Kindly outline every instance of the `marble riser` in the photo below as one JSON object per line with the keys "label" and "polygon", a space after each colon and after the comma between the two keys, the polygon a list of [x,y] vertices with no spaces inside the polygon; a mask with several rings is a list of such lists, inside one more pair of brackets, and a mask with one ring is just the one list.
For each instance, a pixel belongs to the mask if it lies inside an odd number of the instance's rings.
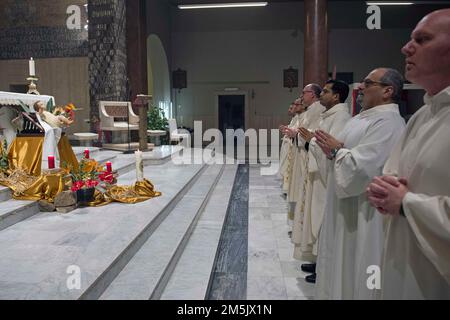
{"label": "marble riser", "polygon": [[[203,172],[207,169],[207,165],[202,165],[202,168],[194,175],[156,216],[142,231],[113,262],[94,282],[91,286],[80,295],[79,299],[84,300],[90,300],[99,299],[104,292],[117,277],[146,242],[160,226],[171,212],[172,212],[179,202],[195,184],[201,176]],[[133,169],[135,165],[133,162]]]}
{"label": "marble riser", "polygon": [[[38,213],[39,213],[39,209],[37,203],[38,202],[29,202],[11,210],[7,212],[1,214],[0,219],[0,231],[5,229]],[[8,202],[8,204],[16,200],[10,199],[0,204],[0,206],[5,206]]]}
{"label": "marble riser", "polygon": [[[134,205],[111,204],[106,207],[78,209],[67,215],[52,213],[42,213],[0,232],[0,254],[4,259],[0,261],[0,299],[97,299],[105,289],[159,226],[202,174],[206,166],[200,166],[177,168],[167,163],[154,171],[146,167],[146,174],[155,184],[158,190],[162,191],[164,196]],[[65,270],[67,265],[79,265],[82,271],[81,290],[67,290],[66,285],[67,274]],[[130,184],[135,177],[132,173],[119,178],[119,184]]]}
{"label": "marble riser", "polygon": [[223,173],[218,182],[217,186],[210,195],[205,207],[175,268],[163,291],[158,295],[153,296],[152,299],[173,300],[205,300],[210,283],[211,274],[214,268],[220,239],[228,208],[230,198],[236,175],[237,165],[227,165]]}
{"label": "marble riser", "polygon": [[223,166],[218,165],[209,167],[180,201],[170,214],[140,249],[100,298],[106,300],[126,300],[130,299],[137,300],[146,300],[151,297],[160,296],[169,279],[171,274],[175,267],[203,210],[223,171]]}
{"label": "marble riser", "polygon": [[7,201],[7,200],[11,199],[12,195],[10,189],[6,187],[0,186],[0,205],[1,207],[1,202]]}

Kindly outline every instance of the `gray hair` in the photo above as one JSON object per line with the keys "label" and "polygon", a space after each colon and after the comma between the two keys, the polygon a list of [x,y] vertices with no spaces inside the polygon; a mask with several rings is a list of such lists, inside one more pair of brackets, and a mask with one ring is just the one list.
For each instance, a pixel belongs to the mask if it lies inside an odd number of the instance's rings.
{"label": "gray hair", "polygon": [[316,98],[319,98],[322,91],[322,88],[317,84],[313,83],[308,85],[308,87],[309,85],[314,94]]}
{"label": "gray hair", "polygon": [[389,68],[383,68],[386,70],[385,74],[381,77],[380,82],[393,87],[393,91],[392,100],[397,103],[400,102],[403,89],[404,81],[404,80],[403,76],[395,69]]}

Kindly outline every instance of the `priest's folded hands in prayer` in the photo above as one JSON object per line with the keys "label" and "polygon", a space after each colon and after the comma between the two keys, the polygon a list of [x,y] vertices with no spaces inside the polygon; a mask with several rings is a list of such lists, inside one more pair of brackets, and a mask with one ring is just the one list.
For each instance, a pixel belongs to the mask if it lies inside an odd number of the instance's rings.
{"label": "priest's folded hands in prayer", "polygon": [[303,127],[302,127],[298,129],[298,131],[300,135],[305,141],[309,143],[314,136],[314,133],[311,132],[307,129]]}
{"label": "priest's folded hands in prayer", "polygon": [[340,149],[344,147],[344,143],[339,141],[335,138],[329,134],[321,130],[317,130],[314,135],[315,138],[317,143],[327,157],[328,159],[333,160],[336,156],[336,155],[339,150]]}
{"label": "priest's folded hands in prayer", "polygon": [[298,132],[296,129],[287,128],[287,126],[283,132],[285,135],[291,138],[295,138],[295,137]]}
{"label": "priest's folded hands in prayer", "polygon": [[402,208],[402,202],[407,192],[409,192],[407,185],[407,180],[403,178],[398,179],[393,176],[382,176],[378,177],[375,177],[366,189],[369,202],[375,208],[382,214],[398,215],[400,214],[404,215]]}

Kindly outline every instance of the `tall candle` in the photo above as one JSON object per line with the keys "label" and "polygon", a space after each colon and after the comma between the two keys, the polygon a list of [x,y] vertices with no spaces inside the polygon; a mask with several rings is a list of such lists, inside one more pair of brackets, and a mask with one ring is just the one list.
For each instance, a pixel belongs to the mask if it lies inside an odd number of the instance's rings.
{"label": "tall candle", "polygon": [[35,76],[35,62],[32,57],[31,57],[29,61],[29,72],[30,74],[28,75],[32,76]]}
{"label": "tall candle", "polygon": [[112,171],[112,164],[109,160],[107,163],[106,161],[106,168],[108,173],[111,173]]}
{"label": "tall candle", "polygon": [[141,181],[144,179],[144,175],[143,156],[143,151],[142,153],[139,149],[138,151],[135,151],[136,163],[136,177],[137,181]]}
{"label": "tall candle", "polygon": [[55,167],[55,157],[53,155],[49,155],[48,158],[48,169],[54,169]]}
{"label": "tall candle", "polygon": [[91,158],[90,157],[90,153],[89,149],[86,148],[84,151],[84,157],[87,159]]}

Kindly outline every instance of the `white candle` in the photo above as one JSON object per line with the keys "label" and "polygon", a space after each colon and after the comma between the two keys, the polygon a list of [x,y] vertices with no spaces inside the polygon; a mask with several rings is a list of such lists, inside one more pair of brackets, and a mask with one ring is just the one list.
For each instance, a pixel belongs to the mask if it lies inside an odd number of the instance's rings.
{"label": "white candle", "polygon": [[142,153],[139,149],[138,151],[135,151],[136,163],[136,177],[137,181],[142,181],[144,178],[144,174],[143,155],[143,151]]}
{"label": "white candle", "polygon": [[29,75],[31,76],[35,76],[35,62],[32,57],[31,57],[29,61]]}

